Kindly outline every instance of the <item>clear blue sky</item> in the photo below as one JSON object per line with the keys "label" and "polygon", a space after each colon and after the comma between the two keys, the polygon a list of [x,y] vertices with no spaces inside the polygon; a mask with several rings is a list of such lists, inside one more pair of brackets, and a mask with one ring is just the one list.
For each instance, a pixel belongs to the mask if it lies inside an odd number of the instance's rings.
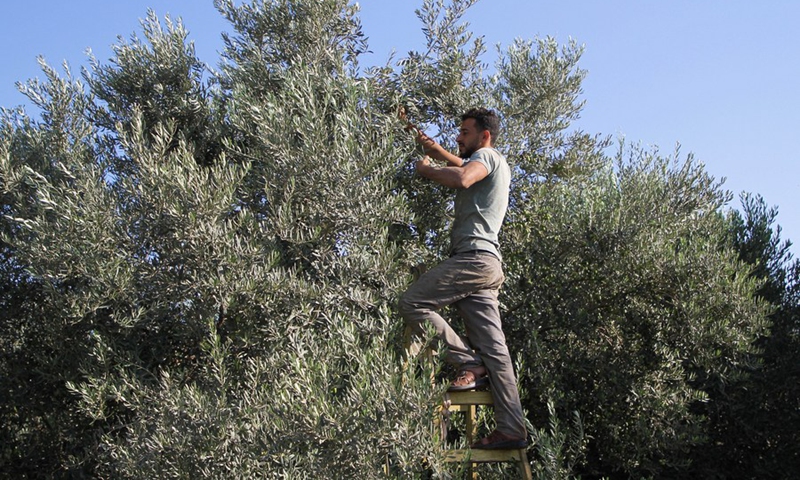
{"label": "clear blue sky", "polygon": [[[754,1],[750,0],[676,0],[666,1],[618,0],[481,0],[467,17],[476,33],[484,36],[492,54],[497,43],[506,46],[516,37],[554,36],[562,44],[572,37],[587,48],[580,66],[589,72],[584,84],[585,109],[577,127],[591,133],[609,134],[656,147],[669,154],[679,142],[684,155],[692,152],[716,178],[726,178],[725,187],[736,195],[743,191],[761,194],[769,205],[779,207],[778,223],[783,227],[782,239],[794,240],[793,252],[800,252],[800,216],[797,195],[800,185],[800,89],[800,27],[800,2],[793,0]],[[202,60],[215,66],[221,46],[220,32],[229,28],[209,0],[129,0],[113,2],[106,0],[42,0],[6,3],[0,23],[0,106],[9,107],[26,104],[26,99],[16,91],[15,81],[41,76],[35,57],[40,54],[54,67],[67,60],[75,73],[85,63],[87,47],[102,61],[107,60],[118,35],[128,38],[140,30],[139,21],[150,6],[162,19],[165,14],[182,18]],[[414,11],[422,0],[361,0],[362,22],[373,52],[362,59],[362,63],[384,64],[393,47],[400,54],[420,48],[423,38]]]}

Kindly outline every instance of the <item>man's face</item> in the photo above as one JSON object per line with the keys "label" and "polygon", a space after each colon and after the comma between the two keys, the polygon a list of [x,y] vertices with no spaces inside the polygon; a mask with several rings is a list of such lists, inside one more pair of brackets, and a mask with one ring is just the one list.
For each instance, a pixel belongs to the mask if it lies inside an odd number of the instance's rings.
{"label": "man's face", "polygon": [[459,156],[462,158],[468,158],[481,147],[484,133],[478,130],[475,119],[471,118],[467,118],[461,123],[459,134],[456,139],[459,151]]}

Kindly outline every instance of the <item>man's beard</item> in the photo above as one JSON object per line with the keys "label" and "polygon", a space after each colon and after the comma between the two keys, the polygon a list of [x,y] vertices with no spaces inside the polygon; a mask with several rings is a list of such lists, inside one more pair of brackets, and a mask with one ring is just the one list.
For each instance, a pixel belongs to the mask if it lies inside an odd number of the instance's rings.
{"label": "man's beard", "polygon": [[468,146],[465,144],[463,149],[460,149],[459,157],[466,159],[471,157],[479,148],[479,144],[476,142]]}

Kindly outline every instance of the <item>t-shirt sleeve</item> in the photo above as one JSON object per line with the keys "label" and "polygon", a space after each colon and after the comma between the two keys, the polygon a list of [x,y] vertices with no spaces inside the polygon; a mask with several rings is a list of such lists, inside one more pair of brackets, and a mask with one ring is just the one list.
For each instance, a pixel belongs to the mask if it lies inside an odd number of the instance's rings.
{"label": "t-shirt sleeve", "polygon": [[469,161],[475,161],[482,164],[486,168],[489,175],[496,169],[498,160],[495,155],[492,155],[491,151],[485,150],[483,149],[478,151],[473,154]]}

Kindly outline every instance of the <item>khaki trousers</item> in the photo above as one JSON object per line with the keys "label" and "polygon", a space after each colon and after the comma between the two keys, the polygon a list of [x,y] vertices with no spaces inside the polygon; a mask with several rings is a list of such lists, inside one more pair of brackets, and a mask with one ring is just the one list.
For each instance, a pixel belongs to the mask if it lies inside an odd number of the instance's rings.
{"label": "khaki trousers", "polygon": [[[499,289],[504,280],[501,262],[491,253],[479,251],[454,255],[420,277],[402,296],[399,305],[400,312],[412,331],[412,337],[424,335],[426,322],[433,326],[439,339],[447,346],[446,362],[460,368],[484,365],[488,371],[495,408],[495,418],[498,431],[516,437],[527,437],[522,410],[513,367],[502,329],[498,298]],[[448,305],[455,305],[465,325],[466,337],[459,336],[437,311]]]}

